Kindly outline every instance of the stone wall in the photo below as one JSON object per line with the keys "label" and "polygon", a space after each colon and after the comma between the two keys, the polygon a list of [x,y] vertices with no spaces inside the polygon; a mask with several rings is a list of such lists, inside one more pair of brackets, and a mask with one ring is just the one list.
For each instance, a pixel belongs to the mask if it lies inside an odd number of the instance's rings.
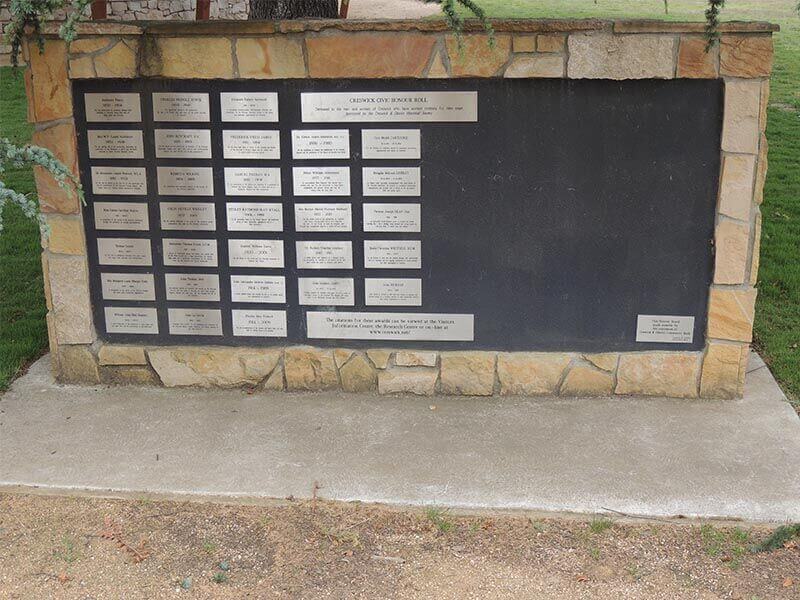
{"label": "stone wall", "polygon": [[761,23],[734,23],[723,25],[721,44],[706,54],[702,24],[584,20],[580,21],[502,21],[495,23],[496,41],[492,48],[475,26],[468,26],[461,50],[442,22],[215,22],[126,24],[88,23],[81,26],[80,38],[69,46],[50,33],[44,56],[30,51],[26,79],[30,120],[36,124],[35,142],[52,149],[64,163],[77,170],[70,79],[78,78],[139,77],[252,79],[365,77],[370,78],[526,77],[623,79],[722,78],[726,86],[721,147],[722,168],[716,219],[714,279],[710,291],[705,349],[701,352],[555,353],[454,352],[291,348],[151,347],[102,345],[97,339],[92,320],[83,224],[78,200],[41,171],[35,173],[41,203],[51,230],[43,255],[51,350],[58,379],[72,383],[151,383],[169,386],[250,386],[265,389],[375,391],[385,394],[523,395],[554,394],[577,396],[624,394],[688,397],[740,397],[752,333],[761,224],[760,207],[767,164],[766,117],[774,26]]}
{"label": "stone wall", "polygon": [[[166,20],[195,20],[196,0],[110,0],[107,7],[107,14],[109,19],[125,21]],[[249,0],[223,0],[221,1],[212,1],[210,5],[210,19],[247,19],[249,12]],[[0,32],[4,29],[10,19],[9,0],[0,0]],[[0,41],[0,66],[10,64],[10,47]],[[56,19],[63,18],[63,15],[57,14]]]}

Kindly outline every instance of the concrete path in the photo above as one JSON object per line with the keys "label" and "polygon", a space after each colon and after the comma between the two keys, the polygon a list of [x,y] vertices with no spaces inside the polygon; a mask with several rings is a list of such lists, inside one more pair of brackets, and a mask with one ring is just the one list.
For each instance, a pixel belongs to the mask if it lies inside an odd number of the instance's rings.
{"label": "concrete path", "polygon": [[767,368],[754,355],[745,399],[738,401],[700,401],[626,398],[580,399],[537,398],[480,399],[349,396],[345,394],[247,394],[243,392],[61,386],[53,383],[47,359],[42,359],[0,399],[0,484],[57,488],[251,497],[309,497],[316,480],[322,497],[398,504],[588,512],[610,509],[638,515],[676,515],[800,521],[800,420],[784,399]]}

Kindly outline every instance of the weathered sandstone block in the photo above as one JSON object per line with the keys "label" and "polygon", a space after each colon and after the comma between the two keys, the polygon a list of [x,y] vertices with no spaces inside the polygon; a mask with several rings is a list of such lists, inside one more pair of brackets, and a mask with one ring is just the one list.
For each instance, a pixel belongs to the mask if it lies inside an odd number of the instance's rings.
{"label": "weathered sandstone block", "polygon": [[495,374],[495,353],[485,352],[478,351],[466,352],[445,352],[441,354],[440,381],[440,390],[443,394],[488,396],[493,394]]}
{"label": "weathered sandstone block", "polygon": [[137,62],[138,40],[118,41],[112,48],[94,57],[95,70],[98,77],[117,78],[134,78],[137,74]]}
{"label": "weathered sandstone block", "polygon": [[725,85],[724,118],[723,122],[722,147],[723,151],[738,153],[757,154],[760,129],[759,122],[761,83],[756,80],[737,80],[727,79]]}
{"label": "weathered sandstone block", "polygon": [[[44,46],[44,52],[40,53],[34,44],[31,48],[29,65],[33,95],[32,100],[34,121],[41,122],[70,117],[72,113],[72,106],[67,67],[67,52],[66,43],[60,40],[46,40]],[[29,103],[32,98],[29,94]]]}
{"label": "weathered sandstone block", "polygon": [[240,77],[252,79],[292,78],[305,78],[305,65],[301,40],[297,38],[273,37],[275,38],[239,38],[236,42],[236,53]]}
{"label": "weathered sandstone block", "polygon": [[578,397],[583,396],[604,396],[609,395],[613,392],[614,384],[614,379],[611,373],[583,365],[576,365],[570,369],[561,386],[560,391],[561,395]]}
{"label": "weathered sandstone block", "polygon": [[49,255],[48,262],[49,283],[52,302],[52,314],[59,344],[91,344],[94,340],[94,331],[89,297],[88,278],[85,259],[79,256]]}
{"label": "weathered sandstone block", "polygon": [[615,391],[617,394],[679,397],[689,398],[698,396],[697,381],[700,367],[697,353],[667,352],[643,352],[641,353],[623,353],[620,358],[617,374],[617,383]]}
{"label": "weathered sandstone block", "polygon": [[392,354],[392,350],[375,349],[371,349],[366,351],[368,357],[377,369],[386,369],[390,358]]}
{"label": "weathered sandstone block", "polygon": [[85,255],[86,251],[83,226],[80,217],[76,217],[49,215],[46,218],[46,222],[49,228],[49,236],[43,241],[51,253],[58,254]]}
{"label": "weathered sandstone block", "polygon": [[96,76],[94,65],[94,60],[92,56],[83,56],[69,60],[69,77],[73,79],[92,78]]}
{"label": "weathered sandstone block", "polygon": [[760,252],[762,223],[762,218],[760,210],[756,209],[756,212],[754,224],[754,237],[751,255],[751,262],[748,282],[751,286],[755,286],[757,282],[758,271],[760,262]]}
{"label": "weathered sandstone block", "polygon": [[[199,37],[195,38],[177,38],[159,37],[156,41],[156,48],[159,55],[158,60],[150,63],[154,66],[148,68],[147,75],[177,78],[190,78],[209,79],[216,78],[229,79],[233,77],[233,64],[231,44],[230,40],[222,38]],[[159,73],[154,73],[155,67],[159,69]]]}
{"label": "weathered sandstone block", "polygon": [[773,43],[771,35],[723,35],[720,44],[720,71],[723,76],[728,76],[748,78],[757,77],[768,77],[771,73],[773,53]]}
{"label": "weathered sandstone block", "polygon": [[284,355],[284,372],[288,390],[314,391],[339,388],[339,380],[332,350],[310,348],[310,347],[287,348]]}
{"label": "weathered sandstone block", "polygon": [[682,37],[680,41],[677,68],[677,78],[718,78],[719,48],[716,44],[706,51],[708,41],[703,37]]}
{"label": "weathered sandstone block", "polygon": [[463,35],[461,48],[455,36],[447,36],[446,45],[451,67],[452,77],[485,76],[491,76],[496,75],[507,61],[511,47],[511,38],[507,35],[496,35],[494,47],[490,47],[487,36],[482,34]]}
{"label": "weathered sandstone block", "polygon": [[[75,130],[72,122],[61,123],[35,131],[32,137],[32,142],[49,150],[66,166],[74,173],[78,173]],[[72,214],[80,212],[80,202],[74,190],[62,188],[54,178],[46,171],[39,167],[34,167],[34,173],[38,196],[42,212],[53,212],[65,214]]]}
{"label": "weathered sandstone block", "polygon": [[345,364],[340,368],[339,373],[343,390],[349,392],[363,392],[372,391],[376,389],[378,378],[377,374],[375,370],[365,357],[360,354],[356,354]]}
{"label": "weathered sandstone block", "polygon": [[566,36],[559,34],[541,34],[537,36],[537,42],[536,43],[538,52],[551,53],[559,53],[564,52],[566,45]]}
{"label": "weathered sandstone block", "polygon": [[637,79],[648,78],[666,79],[674,77],[674,39],[668,36],[644,34],[634,35],[613,35],[606,33],[576,33],[570,35],[568,39],[569,56],[568,78],[611,79]]}
{"label": "weathered sandstone block", "polygon": [[437,352],[429,351],[414,351],[403,350],[395,352],[395,364],[398,366],[427,366],[432,367],[436,366],[438,356]]}
{"label": "weathered sandstone block", "polygon": [[533,55],[519,56],[515,57],[503,75],[508,78],[560,78],[564,76],[564,56],[555,54],[549,54],[547,55]]}
{"label": "weathered sandstone block", "polygon": [[150,363],[166,387],[196,386],[201,387],[237,387],[247,385],[254,385],[265,379],[274,369],[280,358],[281,350],[230,348],[195,347],[149,349],[147,353]]}
{"label": "weathered sandstone block", "polygon": [[764,195],[764,186],[768,169],[768,148],[769,150],[768,140],[763,132],[760,137],[758,161],[757,161],[755,185],[755,192],[754,199],[757,204],[762,204]]}
{"label": "weathered sandstone block", "polygon": [[435,40],[433,36],[411,33],[366,33],[362,34],[310,36],[306,40],[309,75],[313,77],[328,78],[351,77],[378,78],[401,77],[421,77],[428,63]]}
{"label": "weathered sandstone block", "polygon": [[708,323],[708,337],[723,340],[750,342],[752,338],[754,312],[757,290],[753,288],[744,290],[719,288],[712,288],[710,293]]}
{"label": "weathered sandstone block", "polygon": [[540,395],[555,394],[563,374],[571,359],[570,355],[562,353],[498,353],[497,358],[497,370],[501,395]]}
{"label": "weathered sandstone block", "polygon": [[378,389],[380,394],[410,394],[428,396],[434,394],[439,371],[433,368],[414,367],[410,368],[394,368],[378,371]]}
{"label": "weathered sandstone block", "polygon": [[158,378],[148,367],[124,366],[109,366],[100,368],[100,381],[105,384],[114,385],[161,385]]}
{"label": "weathered sandstone block", "polygon": [[139,365],[146,365],[147,361],[144,348],[140,346],[124,345],[105,345],[100,348],[98,355],[99,365],[104,366]]}
{"label": "weathered sandstone block", "polygon": [[719,212],[730,217],[741,220],[749,220],[754,197],[753,190],[756,165],[756,157],[752,155],[743,155],[725,154],[723,163],[722,175],[720,185],[720,193]]}
{"label": "weathered sandstone block", "polygon": [[715,258],[714,283],[723,284],[744,284],[748,263],[750,230],[748,225],[724,219],[717,224],[715,236]]}
{"label": "weathered sandstone block", "polygon": [[513,37],[512,44],[513,52],[518,53],[531,53],[536,51],[536,36],[532,34],[528,35],[514,35]]}
{"label": "weathered sandstone block", "polygon": [[700,392],[701,397],[718,398],[734,398],[742,396],[744,389],[744,381],[749,351],[749,346],[745,344],[725,344],[710,342],[703,362]]}
{"label": "weathered sandstone block", "polygon": [[449,76],[440,51],[435,48],[432,60],[428,72],[428,78],[448,78]]}
{"label": "weathered sandstone block", "polygon": [[77,54],[92,53],[99,51],[108,46],[111,42],[110,38],[102,37],[80,37],[69,44],[68,50],[71,55]]}
{"label": "weathered sandstone block", "polygon": [[94,384],[99,383],[100,379],[98,366],[94,356],[88,346],[75,345],[59,346],[58,354],[56,378],[60,383],[79,384]]}
{"label": "weathered sandstone block", "polygon": [[599,369],[607,371],[615,371],[618,364],[619,354],[615,353],[597,353],[593,354],[584,354],[583,359],[589,362]]}

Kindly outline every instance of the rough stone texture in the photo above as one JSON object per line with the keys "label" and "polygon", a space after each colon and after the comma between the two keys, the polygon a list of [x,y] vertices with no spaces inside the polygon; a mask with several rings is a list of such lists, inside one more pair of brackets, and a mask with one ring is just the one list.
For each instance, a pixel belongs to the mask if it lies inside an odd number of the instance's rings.
{"label": "rough stone texture", "polygon": [[114,385],[160,385],[159,379],[149,368],[145,367],[109,366],[100,368],[100,381],[105,384]]}
{"label": "rough stone texture", "polygon": [[344,349],[334,349],[334,360],[337,368],[341,369],[344,364],[348,361],[355,352],[354,350]]}
{"label": "rough stone texture", "polygon": [[743,290],[718,288],[712,287],[710,294],[708,321],[708,337],[723,340],[750,342],[752,338],[753,319],[757,290],[753,288]]}
{"label": "rough stone texture", "polygon": [[93,53],[103,49],[110,44],[111,40],[106,37],[79,37],[69,44],[69,53],[72,54]]}
{"label": "rough stone texture", "polygon": [[599,369],[607,371],[615,371],[618,363],[619,355],[616,353],[598,353],[594,354],[584,354],[583,359],[589,362]]}
{"label": "rough stone texture", "polygon": [[56,380],[62,383],[77,384],[95,384],[100,382],[99,370],[94,356],[88,346],[77,346],[60,346],[58,352],[58,363]]}
{"label": "rough stone texture", "polygon": [[79,217],[66,217],[47,215],[46,220],[49,230],[49,235],[45,240],[47,247],[51,253],[75,255],[85,255],[86,250],[83,225]]}
{"label": "rough stone texture", "polygon": [[95,68],[98,77],[117,78],[134,78],[137,74],[137,62],[138,40],[130,41],[119,41],[111,48],[103,53],[96,56],[94,60]]}
{"label": "rough stone texture", "polygon": [[767,120],[767,113],[769,104],[770,90],[770,79],[764,79],[761,83],[760,103],[759,114],[759,128],[762,133],[766,130]]}
{"label": "rough stone texture", "polygon": [[193,38],[177,38],[159,37],[156,42],[157,48],[160,53],[160,75],[164,77],[181,78],[207,79],[218,78],[228,79],[233,77],[233,65],[231,44],[230,40],[222,38],[199,37]]}
{"label": "rough stone texture", "polygon": [[302,42],[298,38],[276,37],[272,38],[239,38],[236,42],[236,53],[240,78],[257,79],[286,78],[300,78],[305,77],[305,64],[303,56]]}
{"label": "rough stone texture", "polygon": [[537,51],[548,53],[564,52],[566,45],[566,38],[564,35],[554,34],[539,34],[536,39]]}
{"label": "rough stone texture", "polygon": [[428,78],[448,78],[449,75],[443,61],[441,54],[438,49],[434,49],[434,54],[428,73]]}
{"label": "rough stone texture", "polygon": [[757,208],[754,223],[754,230],[749,277],[749,283],[751,286],[755,286],[757,282],[758,273],[760,262],[760,248],[761,242],[762,220],[761,212]]}
{"label": "rough stone texture", "polygon": [[719,212],[730,217],[741,220],[749,220],[753,201],[753,191],[756,162],[755,156],[749,155],[738,155],[726,154],[723,161],[722,175],[720,185],[720,193]]}
{"label": "rough stone texture", "polygon": [[743,396],[745,374],[749,352],[749,346],[745,344],[725,344],[710,342],[703,363],[700,390],[701,397],[710,398],[734,398]]}
{"label": "rough stone texture", "polygon": [[715,256],[714,283],[721,284],[744,284],[748,263],[750,234],[749,225],[734,222],[723,218],[717,225],[715,235]]}
{"label": "rough stone texture", "polygon": [[386,369],[390,358],[392,354],[392,350],[375,349],[371,349],[366,351],[368,357],[377,369]]}
{"label": "rough stone texture", "polygon": [[[67,52],[66,43],[60,40],[45,40],[44,53],[40,53],[37,49],[31,48],[29,64],[33,89],[33,115],[36,122],[48,121],[72,116],[72,105],[67,68]],[[27,96],[30,102],[31,96]]]}
{"label": "rough stone texture", "polygon": [[192,347],[181,347],[177,348],[165,348],[149,349],[147,353],[150,363],[166,387],[196,386],[201,387],[237,387],[247,385],[254,385],[265,379],[276,366],[281,356],[280,350],[262,349]]}
{"label": "rough stone texture", "polygon": [[666,79],[674,77],[674,39],[670,36],[642,34],[638,35],[612,35],[608,33],[577,33],[569,36],[568,41],[569,52],[568,77],[573,78],[608,79],[635,79],[648,78]]}
{"label": "rough stone texture", "polygon": [[698,396],[697,381],[699,373],[699,362],[697,353],[665,352],[644,352],[640,353],[623,353],[620,358],[617,377],[616,393],[624,395],[640,395],[690,398]]}
{"label": "rough stone texture", "polygon": [[495,40],[495,46],[490,48],[487,35],[462,35],[462,47],[459,48],[458,40],[453,35],[447,36],[446,45],[451,67],[452,76],[456,77],[479,76],[495,76],[507,62],[511,46],[511,37],[507,35],[496,35]]}
{"label": "rough stone texture", "polygon": [[48,259],[49,284],[52,301],[52,312],[59,344],[91,344],[94,340],[94,333],[89,295],[86,261],[83,257],[62,255],[51,255]]}
{"label": "rough stone texture", "polygon": [[[53,152],[56,157],[74,173],[78,173],[75,131],[72,123],[61,123],[33,132],[32,143],[46,148]],[[56,180],[42,168],[34,167],[34,173],[38,195],[42,212],[55,212],[65,214],[79,213],[80,203],[75,191],[62,189]]]}
{"label": "rough stone texture", "polygon": [[571,396],[603,396],[612,394],[614,386],[614,379],[613,374],[583,365],[576,365],[570,369],[560,388],[560,395]]}
{"label": "rough stone texture", "polygon": [[747,36],[731,35],[723,35],[720,44],[720,71],[723,76],[746,77],[769,77],[772,68],[773,50],[772,35]]}
{"label": "rough stone texture", "polygon": [[531,53],[536,51],[536,35],[514,35],[512,43],[513,52],[518,53]]}
{"label": "rough stone texture", "polygon": [[317,36],[308,37],[306,41],[309,75],[313,77],[329,78],[350,77],[381,78],[396,77],[421,77],[428,63],[436,37],[419,34],[395,34],[365,33],[360,34]]}
{"label": "rough stone texture", "polygon": [[96,76],[93,59],[90,55],[69,60],[69,77],[73,79],[88,78],[92,78]]}
{"label": "rough stone texture", "polygon": [[417,395],[429,396],[434,394],[438,373],[437,369],[419,367],[417,368],[395,368],[379,371],[378,376],[378,387],[379,393],[384,394],[407,393]]}
{"label": "rough stone texture", "polygon": [[759,153],[756,170],[755,189],[754,201],[758,204],[762,204],[764,195],[764,186],[768,170],[768,141],[765,135],[762,132],[759,147]]}
{"label": "rough stone texture", "polygon": [[287,348],[284,357],[284,371],[288,390],[314,391],[330,389],[336,389],[340,386],[336,368],[331,350],[306,347]]}
{"label": "rough stone texture", "polygon": [[414,351],[400,350],[395,353],[395,364],[398,366],[427,366],[431,367],[436,366],[438,354],[437,352],[425,351]]}
{"label": "rough stone texture", "polygon": [[356,353],[344,366],[340,368],[339,374],[341,379],[342,389],[347,392],[363,392],[375,390],[377,385],[378,377],[376,372],[364,356]]}
{"label": "rough stone texture", "polygon": [[528,55],[515,57],[505,71],[504,76],[508,78],[560,78],[564,76],[564,56],[556,54],[550,54],[546,55]]}
{"label": "rough stone texture", "polygon": [[284,371],[282,365],[278,365],[269,376],[264,384],[264,389],[271,391],[285,391]]}
{"label": "rough stone texture", "polygon": [[758,153],[761,82],[757,80],[743,80],[725,79],[725,90],[724,115],[722,139],[722,149],[729,152],[754,154]]}
{"label": "rough stone texture", "polygon": [[146,365],[147,361],[144,348],[139,346],[121,345],[103,345],[98,352],[99,365],[104,366]]}
{"label": "rough stone texture", "polygon": [[482,351],[467,352],[445,352],[441,354],[440,381],[440,392],[444,394],[457,395],[489,396],[493,394],[495,374],[495,353]]}
{"label": "rough stone texture", "polygon": [[497,358],[497,373],[500,385],[500,393],[504,395],[531,395],[554,394],[563,374],[571,359],[570,355],[561,353],[523,353],[498,353]]}
{"label": "rough stone texture", "polygon": [[677,68],[677,78],[718,78],[719,66],[719,46],[715,45],[706,52],[707,42],[704,37],[682,37],[680,41]]}

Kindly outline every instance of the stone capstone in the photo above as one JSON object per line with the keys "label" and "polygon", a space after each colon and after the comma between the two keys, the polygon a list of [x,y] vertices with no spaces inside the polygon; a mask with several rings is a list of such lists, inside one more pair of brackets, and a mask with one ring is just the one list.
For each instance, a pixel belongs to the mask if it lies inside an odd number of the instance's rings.
{"label": "stone capstone", "polygon": [[614,35],[607,33],[576,33],[570,35],[568,39],[569,56],[568,78],[611,79],[667,79],[674,77],[674,41],[672,37],[660,35],[641,34],[633,35]]}
{"label": "stone capstone", "polygon": [[281,355],[281,350],[230,348],[196,347],[183,347],[179,348],[162,348],[146,350],[151,365],[165,386],[170,387],[196,386],[201,387],[235,387],[256,385],[267,377],[277,365]]}

